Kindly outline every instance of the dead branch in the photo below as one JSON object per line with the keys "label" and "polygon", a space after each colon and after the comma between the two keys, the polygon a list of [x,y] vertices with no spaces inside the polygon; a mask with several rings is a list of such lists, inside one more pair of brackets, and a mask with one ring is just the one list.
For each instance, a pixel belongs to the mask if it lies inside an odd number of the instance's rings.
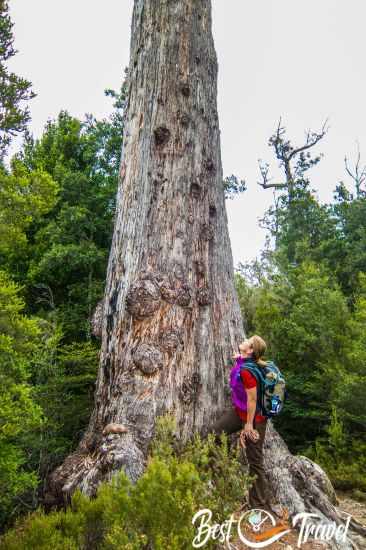
{"label": "dead branch", "polygon": [[359,197],[366,192],[361,189],[366,180],[366,164],[361,169],[360,164],[361,157],[360,155],[359,142],[358,145],[357,160],[355,163],[353,172],[349,165],[347,157],[344,158],[345,166],[346,171],[349,175],[355,182],[356,190],[357,197]]}

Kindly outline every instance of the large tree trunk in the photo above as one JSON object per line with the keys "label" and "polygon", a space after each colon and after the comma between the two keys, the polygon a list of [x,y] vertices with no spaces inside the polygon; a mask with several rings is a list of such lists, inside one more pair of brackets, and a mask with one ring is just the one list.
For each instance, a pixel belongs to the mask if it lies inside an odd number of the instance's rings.
{"label": "large tree trunk", "polygon": [[[133,481],[143,472],[148,445],[153,435],[156,417],[168,411],[174,413],[181,438],[186,439],[195,431],[203,431],[226,406],[230,406],[226,365],[244,335],[240,310],[234,284],[233,261],[228,233],[224,194],[217,109],[217,61],[212,37],[210,0],[135,0],[132,24],[129,88],[114,234],[109,260],[103,309],[102,318],[102,349],[95,396],[95,407],[86,433],[78,448],[50,477],[49,498],[62,500],[78,488],[93,496],[99,483],[123,468]],[[266,442],[265,459],[273,498],[293,513],[311,509],[332,518],[339,517],[332,502],[333,494],[322,471],[308,461],[292,457],[276,432],[270,428]]]}
{"label": "large tree trunk", "polygon": [[[95,398],[95,408],[87,431],[79,447],[52,476],[53,489],[67,495],[78,486],[88,494],[93,494],[99,482],[123,467],[133,480],[143,471],[147,447],[153,434],[156,417],[168,411],[174,412],[181,438],[186,438],[209,423],[228,403],[226,364],[244,336],[241,314],[234,285],[233,261],[227,226],[220,147],[220,135],[217,110],[217,61],[211,30],[211,8],[209,0],[136,0],[133,13],[128,98],[114,233],[108,268],[102,319],[102,348]],[[129,431],[112,435],[113,427],[103,431],[109,423],[122,424]]]}

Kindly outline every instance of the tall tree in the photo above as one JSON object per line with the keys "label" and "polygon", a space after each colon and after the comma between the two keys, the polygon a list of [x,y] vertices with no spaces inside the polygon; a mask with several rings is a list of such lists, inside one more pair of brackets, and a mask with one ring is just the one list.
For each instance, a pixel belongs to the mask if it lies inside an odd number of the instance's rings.
{"label": "tall tree", "polygon": [[[136,1],[133,12],[129,85],[115,227],[109,262],[104,304],[101,361],[95,398],[95,409],[86,434],[78,450],[55,474],[54,481],[73,489],[81,480],[87,493],[92,493],[99,481],[123,466],[133,479],[142,472],[146,450],[153,434],[156,415],[174,409],[181,436],[185,438],[210,423],[229,401],[224,386],[227,376],[225,369],[233,350],[244,336],[239,306],[234,284],[233,261],[228,233],[220,149],[220,136],[217,111],[217,61],[211,31],[211,7],[208,1],[199,3],[188,0],[176,3],[150,0],[145,2]],[[102,431],[111,421],[128,427],[127,433],[105,439]],[[84,458],[95,456],[88,465]]]}
{"label": "tall tree", "polygon": [[[86,494],[94,494],[101,480],[108,479],[122,467],[133,480],[143,472],[147,450],[154,433],[156,417],[168,411],[175,413],[180,438],[184,440],[195,431],[202,431],[230,402],[225,367],[244,334],[237,294],[235,289],[232,254],[228,233],[220,150],[220,136],[217,112],[217,62],[211,30],[211,1],[134,0],[128,94],[114,233],[109,260],[103,311],[102,346],[93,413],[87,430],[78,448],[51,476],[49,497],[65,498],[79,486]],[[287,505],[291,513],[304,510],[306,504],[300,493],[310,494],[318,507],[329,516],[338,517],[335,509],[318,487],[325,486],[324,478],[310,462],[294,456],[291,461],[285,445],[270,426],[266,452],[269,484],[282,504]],[[311,475],[308,486],[298,479],[307,479]]]}
{"label": "tall tree", "polygon": [[35,96],[31,89],[31,83],[27,80],[9,71],[6,63],[17,53],[13,45],[14,40],[13,33],[13,24],[9,15],[9,9],[7,0],[0,0],[0,160],[2,160],[13,137],[24,130],[30,118],[28,107],[24,103]]}

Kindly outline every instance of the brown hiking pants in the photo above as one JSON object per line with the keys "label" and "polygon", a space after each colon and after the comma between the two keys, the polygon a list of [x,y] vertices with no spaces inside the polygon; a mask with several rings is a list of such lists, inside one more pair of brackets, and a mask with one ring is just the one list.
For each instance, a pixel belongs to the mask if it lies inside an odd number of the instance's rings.
{"label": "brown hiking pants", "polygon": [[[254,428],[259,432],[259,439],[255,442],[246,437],[246,454],[249,466],[249,472],[250,476],[257,476],[249,491],[249,503],[252,508],[265,508],[267,504],[266,491],[266,478],[263,463],[263,446],[266,430],[267,420],[256,423],[254,420]],[[234,407],[223,414],[213,425],[209,431],[214,432],[218,438],[223,431],[229,435],[244,428],[243,422],[234,409]]]}

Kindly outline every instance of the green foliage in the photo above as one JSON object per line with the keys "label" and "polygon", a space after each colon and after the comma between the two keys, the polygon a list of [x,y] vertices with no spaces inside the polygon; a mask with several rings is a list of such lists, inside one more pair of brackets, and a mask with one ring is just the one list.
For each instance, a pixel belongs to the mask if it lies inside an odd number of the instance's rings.
{"label": "green foliage", "polygon": [[339,418],[336,408],[333,406],[331,422],[327,429],[327,437],[318,438],[314,446],[308,450],[308,454],[326,470],[332,482],[337,489],[346,490],[355,489],[361,492],[366,490],[366,445],[365,441],[355,439],[345,432],[344,423]]}
{"label": "green foliage", "polygon": [[253,322],[256,332],[264,337],[269,344],[270,350],[285,373],[289,385],[290,399],[287,404],[286,413],[279,420],[279,425],[295,447],[300,448],[310,443],[326,425],[329,416],[333,394],[342,364],[340,353],[344,344],[344,326],[349,316],[346,301],[329,274],[319,265],[309,262],[303,262],[299,267],[289,270],[286,274],[278,272],[273,280],[267,280],[257,293],[256,309]]}
{"label": "green foliage", "polygon": [[240,308],[242,312],[245,331],[247,335],[254,332],[254,316],[256,311],[257,305],[257,294],[256,289],[249,284],[244,277],[243,277],[238,273],[234,274],[236,290],[237,291]]}
{"label": "green foliage", "polygon": [[231,199],[235,198],[238,194],[243,193],[247,189],[245,180],[240,180],[234,175],[225,177],[223,182],[225,199]]}
{"label": "green foliage", "polygon": [[37,481],[35,473],[27,467],[27,456],[31,450],[28,446],[28,433],[40,431],[42,423],[42,411],[35,401],[34,392],[29,382],[32,369],[32,357],[37,353],[40,330],[36,321],[24,317],[22,313],[24,304],[19,295],[19,288],[9,278],[5,272],[0,271],[0,383],[1,387],[0,408],[0,484],[2,489],[0,495],[0,525],[8,518],[10,511],[14,506],[22,508],[20,498],[24,492],[34,487]]}
{"label": "green foliage", "polygon": [[[224,437],[219,451],[211,437],[206,442],[197,438],[178,452],[175,448],[174,425],[168,417],[157,422],[157,435],[146,470],[134,486],[122,471],[108,483],[101,484],[96,498],[91,500],[78,492],[73,495],[71,507],[65,511],[52,513],[46,516],[39,510],[17,525],[3,537],[0,546],[1,550],[24,550],[32,548],[46,549],[51,546],[56,548],[121,549],[139,550],[150,546],[157,550],[190,548],[195,534],[192,517],[201,507],[210,507],[218,521],[225,519],[227,513],[232,513],[241,501],[247,489],[248,480],[235,454],[229,455],[227,441]],[[208,543],[206,548],[212,548],[214,543]]]}
{"label": "green foliage", "polygon": [[6,172],[5,169],[0,170],[0,256],[4,261],[15,256],[19,256],[24,251],[27,240],[26,231],[34,221],[38,220],[50,211],[56,202],[58,187],[49,174],[41,169],[30,171],[20,162],[14,159],[12,163],[10,172]]}
{"label": "green foliage", "polygon": [[4,525],[14,520],[14,515],[37,506],[37,494],[41,488],[40,484],[77,444],[85,429],[90,416],[98,361],[98,347],[92,341],[62,345],[62,331],[58,326],[40,319],[28,319],[21,314],[25,304],[19,296],[19,287],[10,281],[5,272],[0,272],[0,378],[3,392],[0,401],[0,480],[4,490],[0,499],[0,525]]}
{"label": "green foliage", "polygon": [[[90,418],[98,361],[98,344],[91,338],[89,321],[95,305],[103,295],[105,274],[112,232],[121,145],[123,132],[123,114],[125,91],[123,86],[119,93],[107,92],[114,102],[114,111],[109,119],[98,121],[89,114],[82,122],[61,111],[57,120],[48,122],[43,135],[37,141],[27,134],[21,151],[12,159],[9,169],[0,168],[0,258],[2,265],[18,285],[11,283],[5,272],[0,282],[2,295],[0,319],[1,329],[1,377],[4,389],[0,410],[2,441],[0,468],[0,478],[4,483],[0,505],[0,526],[8,524],[25,509],[35,509],[45,478],[78,443]],[[21,287],[22,299],[18,296]]]}
{"label": "green foliage", "polygon": [[366,404],[365,400],[366,382],[366,335],[365,331],[366,323],[366,293],[365,274],[360,273],[358,280],[358,292],[355,296],[351,315],[349,317],[344,330],[346,340],[344,348],[344,355],[345,367],[340,374],[338,380],[334,397],[334,404],[341,413],[348,429],[350,429],[354,437],[364,437],[366,424]]}
{"label": "green foliage", "polygon": [[352,492],[352,497],[356,500],[360,501],[361,502],[366,502],[366,492],[362,491],[361,491],[358,489],[354,489]]}
{"label": "green foliage", "polygon": [[8,70],[7,62],[17,53],[13,46],[14,39],[12,30],[13,26],[9,14],[8,2],[5,0],[0,0],[0,162],[4,159],[5,154],[13,136],[25,130],[27,124],[30,118],[28,107],[23,104],[36,95],[30,90],[31,83],[25,79],[18,76]]}
{"label": "green foliage", "polygon": [[109,120],[97,121],[90,115],[82,122],[72,117],[66,112],[61,112],[57,120],[48,122],[43,135],[38,141],[28,138],[22,151],[18,156],[18,161],[32,173],[40,171],[56,182],[59,189],[58,201],[46,215],[34,222],[27,232],[30,244],[24,266],[24,254],[19,261],[13,260],[11,270],[21,274],[20,279],[28,291],[29,310],[45,318],[56,318],[63,328],[64,340],[70,342],[90,339],[90,327],[89,322],[93,309],[103,295],[105,274],[111,240],[118,175],[118,169],[123,131],[123,110],[125,91],[123,86],[119,94],[109,91],[115,102],[115,110]]}
{"label": "green foliage", "polygon": [[[283,415],[275,421],[292,450],[308,454],[323,465],[336,485],[343,488],[364,487],[365,467],[364,457],[365,447],[366,406],[364,397],[366,389],[366,344],[365,337],[366,315],[366,255],[366,196],[359,189],[355,197],[341,184],[337,186],[333,203],[321,205],[311,190],[307,171],[318,163],[320,157],[313,159],[308,155],[290,156],[294,149],[281,131],[270,139],[282,168],[286,168],[284,185],[277,191],[274,204],[268,211],[262,221],[273,239],[274,246],[271,251],[269,239],[261,259],[243,267],[237,275],[237,289],[248,332],[261,334],[269,344],[269,353],[277,362],[286,375],[289,397]],[[268,165],[262,168],[262,175],[267,176]]]}
{"label": "green foliage", "polygon": [[33,379],[35,397],[44,412],[45,418],[42,428],[41,437],[32,442],[37,452],[39,473],[40,479],[44,479],[48,472],[52,471],[77,445],[85,431],[91,412],[99,354],[98,346],[92,342],[85,342],[62,345],[62,332],[51,328],[50,333],[43,339],[42,354],[38,354],[37,367],[34,372]]}
{"label": "green foliage", "polygon": [[342,193],[338,191],[336,195],[334,204],[330,206],[330,210],[337,222],[337,230],[336,239],[326,258],[330,267],[336,274],[345,295],[349,297],[351,305],[359,288],[359,273],[366,274],[366,196],[354,199],[351,195]]}
{"label": "green foliage", "polygon": [[202,440],[197,434],[182,448],[176,441],[174,437],[175,423],[168,415],[159,419],[157,423],[156,436],[152,448],[152,455],[167,463],[178,454],[181,459],[193,464],[199,473],[202,482],[201,493],[201,507],[209,507],[216,518],[223,521],[236,509],[243,498],[243,491],[248,485],[248,478],[242,464],[239,449],[230,448],[226,434],[221,435],[221,444],[217,444],[212,433]]}

